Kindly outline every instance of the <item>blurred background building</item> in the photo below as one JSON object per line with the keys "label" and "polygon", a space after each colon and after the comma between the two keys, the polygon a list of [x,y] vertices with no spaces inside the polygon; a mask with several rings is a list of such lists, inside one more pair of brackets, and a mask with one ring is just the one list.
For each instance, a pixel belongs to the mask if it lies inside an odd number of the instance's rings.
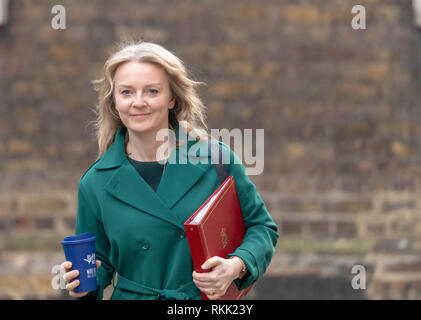
{"label": "blurred background building", "polygon": [[[265,166],[263,174],[250,177],[255,183],[278,226],[280,234],[276,254],[266,273],[248,297],[258,299],[419,299],[421,295],[421,176],[421,88],[421,31],[415,27],[412,0],[362,0],[357,3],[366,8],[366,30],[355,30],[351,27],[353,0],[251,0],[155,1],[67,0],[59,2],[66,9],[66,30],[52,29],[52,7],[58,3],[51,0],[0,0],[8,3],[6,20],[0,28],[0,299],[69,299],[66,291],[52,289],[53,267],[65,260],[59,241],[74,232],[78,180],[96,158],[97,146],[90,122],[94,119],[93,109],[97,98],[90,81],[96,79],[113,46],[123,38],[140,38],[163,45],[184,61],[193,79],[207,83],[199,91],[208,109],[209,128],[265,129]],[[366,271],[366,289],[352,289],[352,267],[362,265]]]}

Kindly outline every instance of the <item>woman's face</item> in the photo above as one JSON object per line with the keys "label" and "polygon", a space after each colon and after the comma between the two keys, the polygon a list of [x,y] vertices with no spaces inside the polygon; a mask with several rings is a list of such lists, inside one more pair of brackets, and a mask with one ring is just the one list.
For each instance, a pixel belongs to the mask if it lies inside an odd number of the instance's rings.
{"label": "woman's face", "polygon": [[162,128],[168,128],[168,111],[174,107],[175,101],[172,97],[166,73],[162,67],[154,63],[129,61],[119,66],[115,73],[114,80],[115,89],[114,87],[115,106],[124,125],[128,128],[129,132],[139,133],[156,132]]}

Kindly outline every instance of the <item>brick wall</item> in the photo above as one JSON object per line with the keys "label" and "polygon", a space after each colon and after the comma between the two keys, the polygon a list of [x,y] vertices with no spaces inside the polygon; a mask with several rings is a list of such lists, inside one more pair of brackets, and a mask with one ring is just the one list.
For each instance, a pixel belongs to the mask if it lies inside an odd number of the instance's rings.
{"label": "brick wall", "polygon": [[[411,1],[385,0],[360,0],[367,10],[367,30],[351,29],[351,7],[358,2],[349,0],[223,1],[150,1],[72,0],[62,1],[67,13],[67,30],[54,30],[51,26],[53,0],[34,1],[12,0],[10,6],[10,23],[0,29],[0,222],[0,298],[65,298],[65,291],[51,289],[51,268],[63,260],[59,241],[74,231],[77,180],[96,157],[96,143],[88,123],[94,118],[90,109],[97,101],[90,81],[95,79],[115,41],[127,36],[138,36],[164,45],[184,60],[194,79],[208,83],[200,91],[208,110],[209,128],[265,128],[265,169],[262,175],[252,177],[280,229],[280,237],[276,254],[265,276],[280,279],[278,290],[271,290],[273,298],[318,298],[317,288],[329,289],[323,298],[341,297],[415,299],[421,296],[421,230],[419,193],[421,189],[420,119],[420,61],[421,33],[412,26]],[[351,287],[353,265],[364,265],[367,271],[367,290],[355,292]],[[260,281],[253,297],[267,297],[268,281]],[[303,286],[307,282],[314,293],[310,296]]]}

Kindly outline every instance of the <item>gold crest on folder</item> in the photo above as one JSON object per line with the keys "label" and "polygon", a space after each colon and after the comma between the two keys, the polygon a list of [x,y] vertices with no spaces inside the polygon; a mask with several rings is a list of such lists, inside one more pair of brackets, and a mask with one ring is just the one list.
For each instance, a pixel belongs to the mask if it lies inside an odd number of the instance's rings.
{"label": "gold crest on folder", "polygon": [[228,234],[227,236],[226,229],[224,228],[222,228],[220,233],[223,246],[224,249],[228,243],[229,239],[228,238]]}

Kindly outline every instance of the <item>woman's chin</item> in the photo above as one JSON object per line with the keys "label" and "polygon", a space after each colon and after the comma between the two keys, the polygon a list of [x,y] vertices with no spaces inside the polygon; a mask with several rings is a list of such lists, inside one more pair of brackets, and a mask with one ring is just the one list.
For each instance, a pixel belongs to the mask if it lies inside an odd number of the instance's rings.
{"label": "woman's chin", "polygon": [[156,125],[149,123],[133,123],[132,121],[128,123],[127,122],[126,126],[129,130],[135,133],[139,133],[139,134],[151,132],[155,132],[155,131],[159,130],[160,126],[155,124]]}
{"label": "woman's chin", "polygon": [[146,132],[152,129],[152,127],[150,124],[144,123],[133,123],[133,121],[131,121],[125,125],[130,130],[137,133],[141,133]]}

